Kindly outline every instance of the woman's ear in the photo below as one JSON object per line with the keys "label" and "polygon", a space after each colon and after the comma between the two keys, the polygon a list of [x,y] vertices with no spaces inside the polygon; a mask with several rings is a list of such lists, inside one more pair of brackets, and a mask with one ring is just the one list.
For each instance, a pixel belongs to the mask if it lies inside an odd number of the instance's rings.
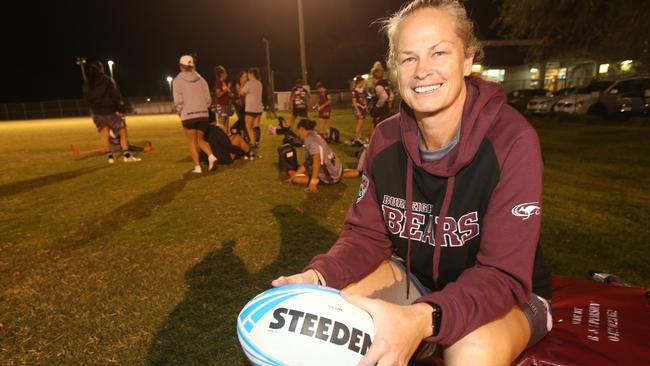
{"label": "woman's ear", "polygon": [[470,75],[472,71],[472,67],[474,59],[474,54],[469,54],[471,55],[466,55],[465,60],[464,58],[463,64],[464,76],[468,76]]}

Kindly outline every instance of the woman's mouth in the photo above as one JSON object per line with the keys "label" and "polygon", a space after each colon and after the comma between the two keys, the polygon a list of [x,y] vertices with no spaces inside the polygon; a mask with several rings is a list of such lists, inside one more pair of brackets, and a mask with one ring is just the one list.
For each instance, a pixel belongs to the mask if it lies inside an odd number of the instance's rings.
{"label": "woman's mouth", "polygon": [[417,86],[411,89],[415,92],[415,93],[419,95],[432,93],[439,89],[443,84],[444,83],[441,83],[437,84],[433,84],[429,85]]}

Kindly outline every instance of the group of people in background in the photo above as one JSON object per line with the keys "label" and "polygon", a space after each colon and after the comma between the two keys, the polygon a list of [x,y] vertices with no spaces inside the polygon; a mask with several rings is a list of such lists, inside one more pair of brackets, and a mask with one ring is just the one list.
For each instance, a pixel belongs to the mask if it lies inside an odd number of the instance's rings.
{"label": "group of people in background", "polygon": [[[174,107],[181,120],[193,164],[192,173],[202,173],[201,160],[206,163],[208,172],[216,169],[217,164],[228,164],[238,158],[253,159],[261,137],[260,122],[264,107],[262,100],[263,87],[261,82],[259,69],[253,67],[239,73],[234,88],[229,78],[228,72],[224,66],[215,66],[215,81],[211,91],[205,79],[197,72],[194,58],[190,55],[183,55],[179,60],[179,72],[173,80],[173,99]],[[110,144],[111,138],[120,142],[124,162],[135,162],[141,159],[131,155],[124,115],[126,107],[114,80],[106,75],[101,62],[93,62],[90,66],[88,78],[84,84],[84,96],[91,107],[94,122],[101,137],[102,145],[100,149],[106,154],[110,164],[116,162],[113,154],[117,149]],[[352,105],[356,120],[355,135],[347,144],[357,146],[365,146],[377,123],[388,117],[391,112],[392,92],[383,67],[378,60],[370,71],[372,89],[366,89],[366,79],[360,76],[355,78],[352,93]],[[299,78],[291,90],[289,107],[290,119],[289,128],[293,129],[298,119],[301,123],[297,127],[300,137],[309,141],[315,139],[309,136],[316,134],[324,140],[318,149],[332,151],[327,146],[332,128],[331,123],[332,99],[323,82],[317,82],[318,102],[312,105],[309,91]],[[335,164],[328,164],[337,171],[327,171],[329,178],[319,180],[328,183],[336,183],[344,171]],[[363,126],[368,115],[372,117],[367,139],[362,138]],[[318,114],[318,123],[308,120],[310,109]],[[307,150],[309,161],[313,160],[315,150],[310,143]],[[294,182],[302,182],[302,171],[293,178]],[[236,113],[237,121],[231,126],[229,118]],[[317,160],[322,163],[327,158],[322,155]],[[324,174],[324,169],[314,175]],[[329,160],[340,163],[338,159]],[[314,191],[314,186],[308,189]]]}
{"label": "group of people in background", "polygon": [[[216,79],[213,88],[216,99],[213,122],[211,118],[212,97],[207,82],[196,71],[193,57],[185,54],[179,61],[180,72],[173,81],[173,96],[175,109],[179,115],[189,143],[190,151],[194,165],[193,173],[202,173],[199,149],[205,154],[209,171],[214,170],[217,163],[228,164],[238,157],[253,159],[259,143],[259,125],[264,107],[262,103],[262,84],[259,80],[259,69],[251,68],[246,72],[240,73],[235,90],[237,95],[233,96],[232,84],[228,79],[228,72],[222,65],[215,68]],[[236,111],[239,118],[235,126],[231,130],[229,120]],[[235,112],[232,107],[234,103]]]}

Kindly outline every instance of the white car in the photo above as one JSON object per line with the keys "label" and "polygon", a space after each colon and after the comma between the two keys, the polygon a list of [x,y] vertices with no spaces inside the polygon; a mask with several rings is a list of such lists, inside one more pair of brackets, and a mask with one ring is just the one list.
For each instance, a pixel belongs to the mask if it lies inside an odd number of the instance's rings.
{"label": "white car", "polygon": [[592,107],[598,102],[600,94],[612,84],[612,81],[594,81],[587,86],[576,90],[575,93],[561,99],[557,102],[553,108],[554,112],[580,115],[584,115],[593,113]]}
{"label": "white car", "polygon": [[552,93],[548,96],[532,98],[528,103],[526,108],[527,112],[535,114],[548,114],[552,112],[554,107],[558,101],[571,94],[575,92],[578,89],[575,87],[571,87],[569,88],[564,88]]}

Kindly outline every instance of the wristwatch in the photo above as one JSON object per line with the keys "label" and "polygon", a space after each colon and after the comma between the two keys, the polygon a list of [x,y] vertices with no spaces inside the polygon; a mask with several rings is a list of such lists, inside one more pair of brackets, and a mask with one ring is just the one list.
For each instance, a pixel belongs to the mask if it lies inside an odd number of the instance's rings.
{"label": "wristwatch", "polygon": [[442,311],[439,305],[434,303],[427,303],[433,308],[432,315],[432,336],[437,336],[439,333],[441,323],[442,315]]}

